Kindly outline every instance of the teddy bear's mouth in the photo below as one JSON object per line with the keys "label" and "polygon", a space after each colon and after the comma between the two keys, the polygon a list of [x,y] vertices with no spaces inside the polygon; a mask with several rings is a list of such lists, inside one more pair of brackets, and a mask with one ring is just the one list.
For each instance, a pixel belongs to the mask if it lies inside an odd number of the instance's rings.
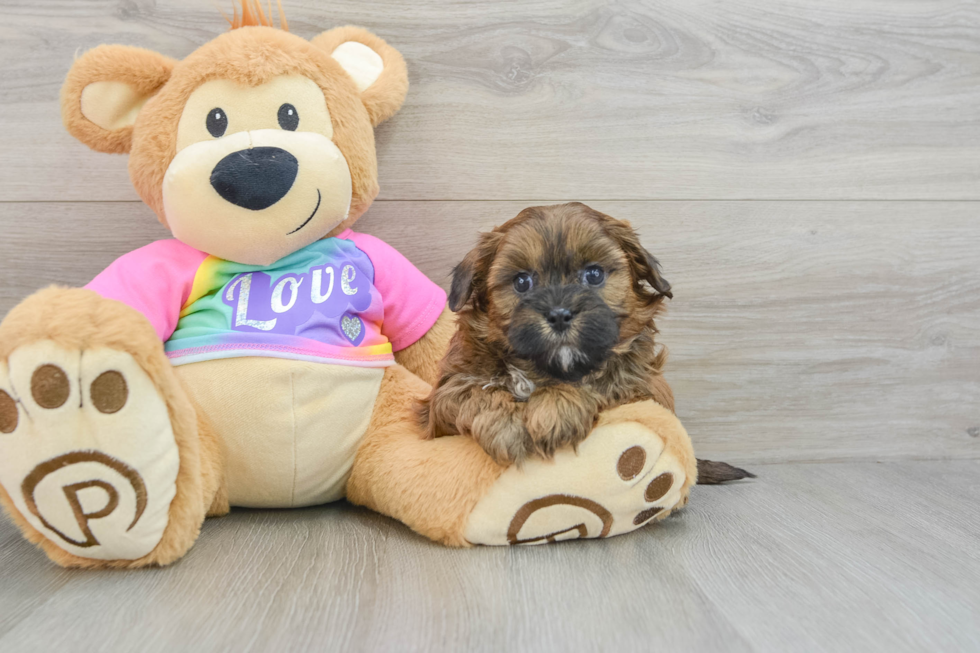
{"label": "teddy bear's mouth", "polygon": [[318,188],[317,193],[318,197],[316,205],[313,211],[307,219],[300,225],[295,229],[285,235],[291,235],[299,231],[305,227],[312,219],[316,214],[319,208],[321,201],[322,196]]}

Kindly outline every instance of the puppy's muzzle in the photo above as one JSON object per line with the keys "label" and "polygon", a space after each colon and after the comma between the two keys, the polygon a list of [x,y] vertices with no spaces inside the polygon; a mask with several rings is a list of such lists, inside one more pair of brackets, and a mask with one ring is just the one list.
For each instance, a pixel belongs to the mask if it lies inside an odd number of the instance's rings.
{"label": "puppy's muzzle", "polygon": [[285,150],[277,147],[255,147],[234,152],[226,156],[215,165],[210,177],[210,184],[222,198],[235,205],[254,211],[262,210],[273,205],[284,197],[292,187],[298,172],[298,159]]}

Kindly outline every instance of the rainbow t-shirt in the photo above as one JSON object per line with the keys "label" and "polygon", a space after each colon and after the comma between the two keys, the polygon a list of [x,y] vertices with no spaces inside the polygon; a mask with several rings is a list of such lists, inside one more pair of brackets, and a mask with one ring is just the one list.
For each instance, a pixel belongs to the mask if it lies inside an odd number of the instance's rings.
{"label": "rainbow t-shirt", "polygon": [[210,256],[175,240],[158,241],[119,258],[86,286],[105,297],[121,301],[146,315],[165,344],[166,353],[175,365],[219,358],[266,356],[348,365],[376,367],[392,365],[393,353],[417,341],[436,322],[446,303],[446,294],[397,251],[377,238],[348,230],[335,237],[320,240],[267,266],[244,265]]}

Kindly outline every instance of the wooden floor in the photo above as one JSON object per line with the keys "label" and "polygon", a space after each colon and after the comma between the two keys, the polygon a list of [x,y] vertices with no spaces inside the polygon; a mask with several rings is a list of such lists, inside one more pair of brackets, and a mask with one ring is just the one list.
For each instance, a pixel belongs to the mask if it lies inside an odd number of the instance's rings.
{"label": "wooden floor", "polygon": [[[138,572],[75,572],[58,569],[0,519],[0,650],[371,650],[980,651],[980,3],[975,1],[773,0],[608,2],[597,0],[430,2],[283,0],[293,32],[305,37],[346,22],[368,27],[403,51],[413,85],[404,110],[377,132],[382,196],[357,227],[389,241],[444,287],[449,269],[473,245],[475,234],[533,204],[580,200],[636,225],[676,291],[661,333],[672,354],[667,375],[700,455],[749,465],[760,478],[728,487],[697,488],[689,508],[661,524],[613,540],[519,549],[446,550],[423,540],[395,522],[343,504],[288,512],[239,511],[208,524],[188,557],[171,568]],[[124,158],[92,153],[69,138],[60,123],[57,92],[75,53],[105,42],[135,44],[181,58],[226,28],[211,3],[191,0],[0,0],[0,315],[31,291],[51,283],[82,285],[116,257],[166,234],[130,187]]]}
{"label": "wooden floor", "polygon": [[396,522],[345,504],[293,511],[237,511],[228,517],[208,522],[196,547],[175,567],[137,572],[71,572],[52,566],[6,522],[0,528],[0,651],[139,651],[212,650],[496,651],[968,651],[980,648],[980,550],[979,460],[762,465],[758,480],[729,487],[697,487],[690,509],[630,536],[541,547],[448,550],[424,540]]}

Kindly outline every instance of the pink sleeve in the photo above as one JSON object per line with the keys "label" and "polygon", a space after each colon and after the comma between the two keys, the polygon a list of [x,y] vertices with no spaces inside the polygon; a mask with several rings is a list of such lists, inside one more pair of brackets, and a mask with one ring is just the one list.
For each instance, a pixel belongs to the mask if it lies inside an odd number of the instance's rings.
{"label": "pink sleeve", "polygon": [[175,240],[165,240],[155,242],[124,255],[116,260],[85,287],[107,298],[121,301],[143,314],[151,323],[162,341],[167,340],[176,328],[179,314],[191,291],[196,271],[208,255]]}
{"label": "pink sleeve", "polygon": [[394,351],[402,350],[419,340],[435,323],[446,305],[447,297],[445,292],[427,277],[394,248],[373,236],[352,232],[343,235],[352,242],[370,258],[375,271],[374,284],[381,294],[384,305],[384,319],[381,332],[390,340]]}

